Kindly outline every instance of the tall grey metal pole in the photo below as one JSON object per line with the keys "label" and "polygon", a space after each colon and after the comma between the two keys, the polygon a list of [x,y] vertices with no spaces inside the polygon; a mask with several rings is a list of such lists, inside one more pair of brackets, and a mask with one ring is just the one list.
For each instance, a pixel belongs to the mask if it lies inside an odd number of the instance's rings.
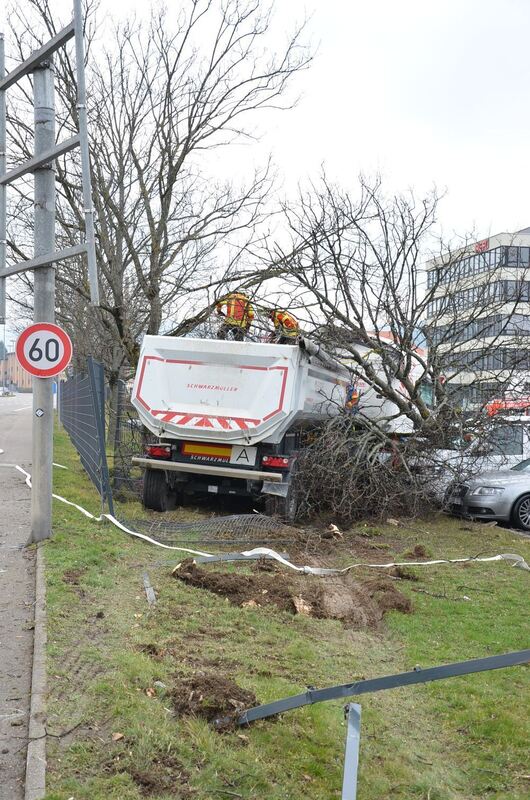
{"label": "tall grey metal pole", "polygon": [[[4,325],[4,341],[5,336],[6,296],[5,289],[6,283],[6,279],[1,276],[6,266],[6,240],[7,236],[6,227],[6,188],[5,184],[0,184],[0,325]],[[5,90],[0,90],[0,175],[4,175],[6,171],[6,96]],[[0,80],[5,77],[5,46],[3,33],[0,33]]]}
{"label": "tall grey metal pole", "polygon": [[74,0],[73,5],[75,32],[76,67],[77,89],[77,105],[79,124],[80,150],[82,173],[82,183],[85,226],[85,240],[87,247],[87,261],[91,303],[99,306],[99,289],[95,251],[94,208],[93,208],[89,151],[87,127],[86,94],[84,63],[84,46],[83,17],[81,0]]}
{"label": "tall grey metal pole", "polygon": [[[53,378],[33,378],[33,437],[31,529],[31,542],[38,542],[50,537],[52,529],[52,474],[53,450]],[[35,208],[34,215],[34,256],[37,257],[53,253],[55,248],[55,173],[52,163],[34,170],[34,183]],[[52,61],[48,60],[33,71],[34,94],[35,156],[55,148],[54,78]],[[55,322],[55,271],[53,266],[34,270],[34,322]]]}

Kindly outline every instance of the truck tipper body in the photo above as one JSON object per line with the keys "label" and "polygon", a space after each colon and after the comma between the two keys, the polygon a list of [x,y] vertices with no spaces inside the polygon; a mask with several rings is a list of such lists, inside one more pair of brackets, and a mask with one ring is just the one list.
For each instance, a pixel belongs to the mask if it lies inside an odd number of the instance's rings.
{"label": "truck tipper body", "polygon": [[135,458],[133,462],[145,468],[144,505],[163,511],[179,493],[239,494],[255,497],[264,494],[284,505],[288,502],[290,480],[304,432],[344,407],[349,380],[348,370],[306,340],[290,345],[159,336],[145,336],[131,398],[143,425],[156,437],[143,458]]}

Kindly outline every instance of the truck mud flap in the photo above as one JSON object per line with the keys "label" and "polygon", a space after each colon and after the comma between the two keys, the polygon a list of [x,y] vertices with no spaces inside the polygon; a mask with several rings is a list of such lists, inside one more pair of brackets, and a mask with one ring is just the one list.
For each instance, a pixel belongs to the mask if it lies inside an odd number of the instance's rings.
{"label": "truck mud flap", "polygon": [[263,494],[267,494],[274,495],[282,497],[287,497],[289,486],[288,482],[277,483],[269,481],[264,481],[261,492]]}

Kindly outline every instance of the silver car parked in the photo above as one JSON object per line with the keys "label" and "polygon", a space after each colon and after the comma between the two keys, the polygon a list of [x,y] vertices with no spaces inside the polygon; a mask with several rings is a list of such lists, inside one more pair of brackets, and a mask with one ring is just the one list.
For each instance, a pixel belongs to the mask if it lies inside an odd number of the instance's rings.
{"label": "silver car parked", "polygon": [[526,459],[509,469],[479,473],[464,482],[451,484],[446,495],[447,510],[459,515],[489,520],[509,522],[515,527],[530,531],[530,459]]}

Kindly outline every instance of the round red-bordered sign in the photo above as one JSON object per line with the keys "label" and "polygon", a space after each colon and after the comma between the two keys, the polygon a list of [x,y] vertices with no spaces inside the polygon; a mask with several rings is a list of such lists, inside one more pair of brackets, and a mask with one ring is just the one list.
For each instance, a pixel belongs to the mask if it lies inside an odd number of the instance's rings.
{"label": "round red-bordered sign", "polygon": [[72,343],[67,333],[61,328],[55,324],[42,322],[33,324],[23,331],[16,342],[16,357],[21,366],[29,373],[37,377],[46,378],[55,376],[62,372],[70,362],[72,355]]}

